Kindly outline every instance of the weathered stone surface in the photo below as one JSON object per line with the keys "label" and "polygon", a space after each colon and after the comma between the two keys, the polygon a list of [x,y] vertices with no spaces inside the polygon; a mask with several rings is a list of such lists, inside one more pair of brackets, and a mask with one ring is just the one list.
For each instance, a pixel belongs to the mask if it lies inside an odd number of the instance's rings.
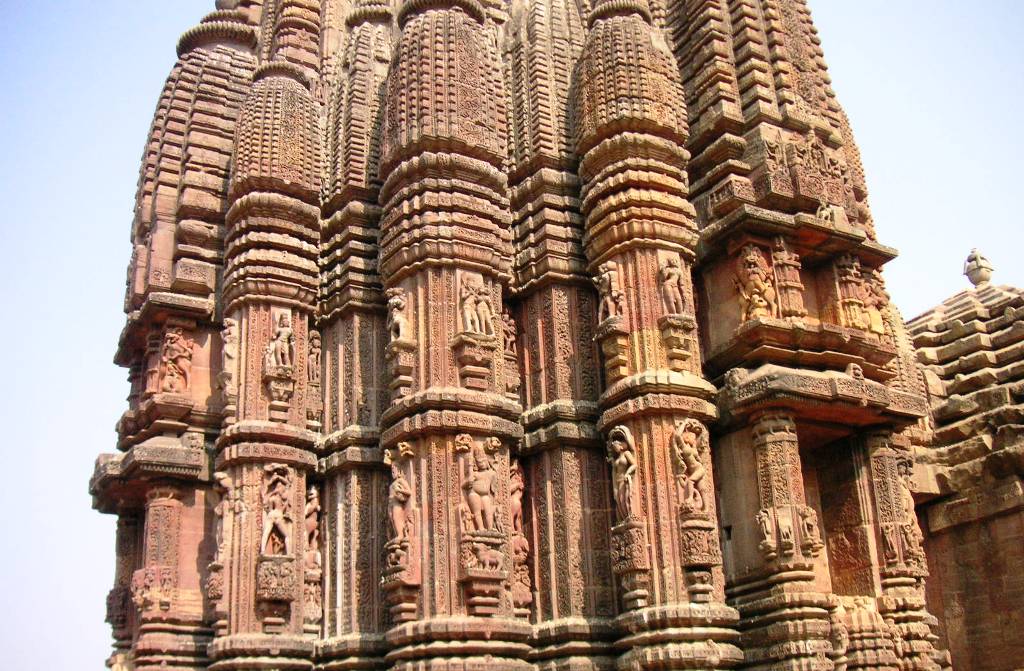
{"label": "weathered stone surface", "polygon": [[964,269],[974,288],[957,294],[907,324],[923,367],[932,416],[917,440],[917,493],[930,568],[941,579],[929,581],[929,598],[939,618],[942,637],[960,668],[991,670],[1014,668],[1024,651],[1024,643],[1018,633],[1024,628],[1024,613],[1016,600],[1022,595],[1024,563],[1024,390],[1024,290],[990,284],[993,268],[976,250],[971,252]]}
{"label": "weathered stone surface", "polygon": [[[818,38],[803,0],[507,0],[217,0],[217,10],[183,36],[143,156],[118,362],[129,369],[129,406],[118,422],[118,454],[101,456],[90,484],[96,508],[119,517],[115,582],[107,603],[116,645],[108,665],[121,669],[340,669],[560,671],[935,669],[949,666],[925,606],[926,560],[911,490],[930,493],[925,529],[949,643],[997,666],[1019,652],[973,620],[984,549],[978,523],[998,539],[1000,561],[1019,562],[1019,411],[1020,293],[983,288],[911,327],[918,353],[885,289],[881,268],[896,252],[877,241],[858,152],[830,84]],[[1009,572],[998,575],[1006,605],[1020,591]],[[971,277],[985,282],[989,270],[975,257]],[[957,552],[975,573],[949,566]],[[1017,626],[1008,606],[1001,627]]]}

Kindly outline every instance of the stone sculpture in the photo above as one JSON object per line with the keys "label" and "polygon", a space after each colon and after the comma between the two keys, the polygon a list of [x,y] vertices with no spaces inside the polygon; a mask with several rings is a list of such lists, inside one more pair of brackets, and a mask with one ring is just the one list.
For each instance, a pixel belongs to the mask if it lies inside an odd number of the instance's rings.
{"label": "stone sculpture", "polygon": [[598,322],[620,316],[620,307],[623,295],[619,285],[617,264],[609,261],[599,267],[598,274],[594,281],[600,296],[600,305],[598,313]]}
{"label": "stone sculpture", "polygon": [[261,552],[266,555],[292,555],[292,530],[291,505],[289,499],[291,482],[287,467],[279,464],[267,464],[264,469],[266,473],[264,487],[262,537],[260,542]]}
{"label": "stone sculpture", "polygon": [[496,503],[495,499],[496,489],[495,482],[497,475],[493,461],[482,446],[477,445],[473,447],[469,475],[463,482],[463,488],[472,524],[472,528],[478,531],[485,531],[495,530],[497,526],[496,517]]}
{"label": "stone sculpture", "polygon": [[659,270],[659,279],[661,286],[663,305],[666,314],[673,315],[685,313],[684,286],[684,275],[677,258],[669,257]]}
{"label": "stone sculpture", "polygon": [[609,435],[608,446],[608,458],[612,466],[612,480],[617,519],[621,521],[630,520],[634,515],[635,477],[637,469],[635,450],[635,445],[632,435],[628,429],[620,426],[613,429]]}
{"label": "stone sculpture", "polygon": [[770,269],[760,250],[755,245],[748,245],[741,252],[737,262],[736,277],[736,285],[740,299],[741,313],[744,320],[775,317],[777,313],[776,295]]}
{"label": "stone sculpture", "polygon": [[162,390],[171,393],[183,393],[188,391],[190,383],[194,343],[184,334],[181,328],[173,327],[165,334],[161,356],[162,372]]}
{"label": "stone sculpture", "polygon": [[267,347],[267,361],[269,366],[284,367],[291,367],[294,355],[294,335],[288,314],[282,313],[279,318],[271,341]]}
{"label": "stone sculpture", "polygon": [[388,328],[391,341],[398,341],[408,339],[408,322],[404,314],[406,306],[406,301],[404,291],[398,288],[388,289],[387,295],[388,297]]}
{"label": "stone sculpture", "polygon": [[672,439],[672,448],[678,467],[677,476],[679,497],[686,505],[697,511],[704,511],[705,507],[703,486],[706,470],[701,461],[700,447],[705,435],[705,428],[696,420],[685,420],[677,423]]}

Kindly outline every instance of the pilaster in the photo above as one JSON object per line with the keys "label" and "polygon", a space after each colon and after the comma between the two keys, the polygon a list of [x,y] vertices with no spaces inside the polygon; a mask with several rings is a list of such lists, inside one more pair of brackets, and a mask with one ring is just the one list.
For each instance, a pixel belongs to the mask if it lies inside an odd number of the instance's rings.
{"label": "pilaster", "polygon": [[685,167],[686,118],[676,65],[644,2],[599,2],[588,17],[589,34],[576,70],[575,109],[585,234],[583,242],[599,296],[595,334],[605,363],[605,389],[599,400],[598,428],[606,435],[615,507],[610,553],[623,613],[615,621],[620,630],[618,668],[733,667],[743,656],[736,644],[736,612],[725,606],[707,424],[714,417],[713,388],[701,375],[690,272],[696,238]]}
{"label": "pilaster", "polygon": [[521,612],[522,599],[513,584],[522,550],[513,515],[513,456],[522,431],[518,422],[521,405],[509,396],[502,327],[503,298],[510,275],[511,238],[506,176],[501,170],[506,151],[504,97],[495,38],[495,18],[474,0],[426,4],[408,1],[397,12],[401,34],[387,82],[380,173],[383,179],[379,269],[388,293],[392,403],[382,417],[382,444],[392,471],[388,494],[389,528],[382,582],[390,619],[388,663],[399,670],[423,667],[459,669],[480,663],[502,669],[526,669],[531,628]]}
{"label": "pilaster", "polygon": [[235,417],[229,417],[217,441],[217,479],[222,495],[219,519],[221,537],[210,575],[222,574],[207,585],[213,587],[218,634],[210,647],[213,669],[263,668],[312,669],[314,638],[319,632],[322,618],[322,555],[320,537],[320,491],[311,475],[315,474],[322,343],[313,321],[318,278],[320,150],[319,110],[311,92],[319,66],[302,57],[318,40],[319,2],[284,1],[277,7],[270,58],[257,69],[253,87],[242,107],[236,135],[227,222],[224,303],[226,343],[236,336],[238,341]]}

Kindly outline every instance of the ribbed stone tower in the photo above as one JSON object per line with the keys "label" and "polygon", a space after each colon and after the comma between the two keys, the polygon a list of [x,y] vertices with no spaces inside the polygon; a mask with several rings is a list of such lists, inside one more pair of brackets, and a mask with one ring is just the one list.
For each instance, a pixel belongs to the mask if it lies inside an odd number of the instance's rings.
{"label": "ribbed stone tower", "polygon": [[923,600],[927,565],[914,508],[912,450],[929,436],[924,381],[902,320],[885,291],[879,268],[896,254],[875,239],[860,162],[845,116],[835,100],[806,5],[799,0],[218,0],[216,10],[183,36],[146,145],[133,227],[124,330],[115,361],[129,369],[129,406],[118,424],[117,454],[100,456],[91,487],[97,509],[118,516],[117,561],[107,614],[114,631],[113,669],[502,671],[837,670],[921,671],[949,667]]}

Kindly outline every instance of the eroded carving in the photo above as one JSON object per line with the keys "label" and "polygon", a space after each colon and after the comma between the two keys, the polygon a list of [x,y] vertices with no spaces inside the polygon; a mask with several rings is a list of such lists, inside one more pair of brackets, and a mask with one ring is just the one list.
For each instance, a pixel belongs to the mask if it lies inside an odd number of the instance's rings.
{"label": "eroded carving", "polygon": [[495,335],[493,312],[489,293],[487,288],[480,279],[472,279],[464,277],[461,284],[460,297],[462,305],[463,331],[470,333],[493,336]]}
{"label": "eroded carving", "polygon": [[594,283],[599,293],[600,302],[597,321],[602,322],[622,315],[622,303],[624,295],[619,284],[619,276],[616,262],[609,261],[600,265]]}
{"label": "eroded carving", "polygon": [[314,330],[310,332],[309,336],[308,351],[307,372],[308,382],[312,385],[317,386],[320,384],[321,370],[321,355],[322,349],[320,333]]}
{"label": "eroded carving", "polygon": [[194,343],[184,332],[180,327],[170,327],[165,334],[161,354],[161,390],[170,393],[186,393],[190,388]]}
{"label": "eroded carving", "polygon": [[400,288],[392,288],[386,292],[388,308],[388,329],[391,342],[402,341],[410,339],[409,328],[409,324],[404,312],[407,304],[404,290]]}
{"label": "eroded carving", "polygon": [[741,316],[744,321],[754,319],[776,317],[779,313],[771,270],[760,249],[752,244],[748,244],[741,251],[737,260],[735,282],[740,300]]}

